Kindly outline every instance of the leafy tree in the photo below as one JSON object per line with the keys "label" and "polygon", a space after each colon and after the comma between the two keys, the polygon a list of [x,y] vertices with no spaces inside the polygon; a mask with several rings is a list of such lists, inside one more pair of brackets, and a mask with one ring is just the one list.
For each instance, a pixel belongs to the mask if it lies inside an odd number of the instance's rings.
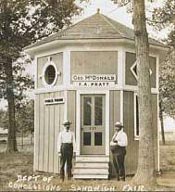
{"label": "leafy tree", "polygon": [[115,3],[118,3],[123,6],[124,5],[128,5],[129,3],[132,8],[133,14],[133,21],[135,36],[135,40],[136,54],[138,74],[138,88],[139,110],[139,120],[140,130],[139,151],[138,164],[137,171],[132,181],[137,184],[142,184],[146,186],[155,185],[154,166],[155,166],[154,161],[154,148],[153,129],[152,122],[153,124],[152,113],[151,90],[149,66],[149,50],[148,35],[146,26],[145,5],[145,0],[132,0],[134,1],[126,0],[111,0]]}
{"label": "leafy tree", "polygon": [[149,49],[148,36],[146,27],[145,6],[145,0],[140,1],[136,0],[133,0],[133,21],[135,34],[136,56],[138,65],[138,85],[139,107],[139,120],[140,130],[139,151],[138,166],[136,174],[133,180],[137,183],[141,183],[147,185],[151,185],[155,183],[154,170],[154,151],[153,128],[152,110],[151,93],[151,86],[150,75],[149,68],[150,70],[149,61]]}
{"label": "leafy tree", "polygon": [[160,101],[162,105],[162,109],[165,113],[169,115],[173,118],[175,118],[175,72],[174,74],[175,68],[175,50],[173,49],[174,50],[170,50],[169,54],[168,54],[166,59],[164,63],[160,66],[160,89],[159,87],[160,95]]}
{"label": "leafy tree", "polygon": [[20,89],[22,88],[20,80],[27,82],[29,79],[23,77],[18,74],[19,70],[21,70],[22,66],[16,63],[15,63],[20,56],[23,47],[51,34],[52,33],[60,30],[66,25],[70,25],[72,16],[80,12],[80,8],[75,5],[75,0],[21,0],[0,0],[0,85],[2,89],[0,95],[6,98],[8,103],[8,115],[9,129],[7,150],[8,152],[17,151],[16,138],[15,113],[15,95],[14,91],[16,88],[16,93],[19,93],[19,98],[21,93],[22,93]]}
{"label": "leafy tree", "polygon": [[164,63],[162,63],[160,70],[160,99],[163,111],[172,117],[175,118],[175,76],[174,72],[175,66],[175,16],[174,12],[175,8],[175,1],[173,0],[166,0],[162,6],[154,9],[152,20],[151,24],[158,30],[162,30],[165,28],[169,28],[169,31],[168,36],[164,41],[169,45],[170,49],[166,59]]}
{"label": "leafy tree", "polygon": [[7,112],[5,110],[1,109],[0,112],[0,127],[6,129],[8,129],[8,125],[7,120],[8,119],[7,116]]}
{"label": "leafy tree", "polygon": [[[21,132],[22,129],[25,133],[32,133],[34,130],[34,101],[30,99],[29,101],[27,98],[23,98],[23,100],[17,103],[16,108],[15,117],[16,115],[15,121],[16,119],[16,127],[17,132]],[[0,127],[6,129],[8,129],[8,115],[6,110],[2,109],[0,111]]]}
{"label": "leafy tree", "polygon": [[160,68],[159,87],[159,114],[161,125],[161,132],[162,138],[162,142],[164,145],[166,141],[165,138],[164,130],[163,115],[166,114],[167,114],[173,118],[175,118],[175,72],[174,74],[175,68],[175,52],[174,48],[171,48],[168,53],[166,58],[164,62],[161,63]]}
{"label": "leafy tree", "polygon": [[165,144],[165,140],[163,122],[163,113],[165,113],[174,118],[175,118],[175,74],[174,76],[175,62],[175,16],[174,12],[175,8],[175,1],[173,0],[167,0],[165,1],[164,1],[163,5],[154,9],[151,20],[150,24],[153,25],[155,29],[160,31],[166,29],[164,28],[168,28],[168,35],[166,39],[164,39],[164,41],[170,48],[169,52],[167,55],[165,62],[162,63],[160,67],[160,76],[159,80],[160,84],[159,88],[160,96],[159,104],[160,108],[160,113],[159,113],[161,124],[162,138],[163,144]]}
{"label": "leafy tree", "polygon": [[18,110],[16,112],[16,125],[17,131],[21,132],[22,131],[27,134],[30,133],[32,133],[34,130],[34,101],[32,100],[25,100],[26,102],[22,104],[20,102],[20,106],[18,106]]}
{"label": "leafy tree", "polygon": [[166,43],[170,46],[174,48],[175,48],[175,16],[174,12],[175,8],[175,1],[173,0],[167,0],[163,2],[162,6],[155,8],[154,8],[151,20],[151,25],[153,25],[155,29],[159,30],[159,31],[163,29],[168,28],[169,30],[168,34],[168,38],[165,39]]}

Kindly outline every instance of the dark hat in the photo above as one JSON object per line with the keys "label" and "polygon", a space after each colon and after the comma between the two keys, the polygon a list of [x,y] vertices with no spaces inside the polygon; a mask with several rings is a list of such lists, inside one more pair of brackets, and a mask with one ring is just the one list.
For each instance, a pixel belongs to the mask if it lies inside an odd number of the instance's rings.
{"label": "dark hat", "polygon": [[123,124],[120,122],[116,122],[115,125],[115,127],[123,127]]}
{"label": "dark hat", "polygon": [[63,122],[63,125],[70,125],[72,123],[70,121],[66,120]]}

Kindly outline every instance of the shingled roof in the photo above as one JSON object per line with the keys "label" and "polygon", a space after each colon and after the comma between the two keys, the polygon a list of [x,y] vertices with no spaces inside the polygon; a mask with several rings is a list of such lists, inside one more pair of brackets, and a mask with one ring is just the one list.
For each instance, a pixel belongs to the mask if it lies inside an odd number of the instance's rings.
{"label": "shingled roof", "polygon": [[[30,45],[25,48],[31,48],[48,43],[49,43],[56,40],[66,40],[87,39],[127,39],[134,40],[134,32],[133,30],[118,22],[98,12],[97,13],[73,25],[68,28],[43,39],[39,41],[32,45]],[[149,38],[149,42],[154,45],[160,46],[164,46],[163,45],[157,41],[153,39]]]}

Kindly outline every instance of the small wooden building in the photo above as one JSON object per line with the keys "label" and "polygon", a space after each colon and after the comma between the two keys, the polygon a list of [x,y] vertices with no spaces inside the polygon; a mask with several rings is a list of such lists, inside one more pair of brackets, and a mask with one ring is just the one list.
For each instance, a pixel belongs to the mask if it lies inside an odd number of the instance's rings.
{"label": "small wooden building", "polygon": [[[31,55],[34,59],[36,69],[35,73],[35,122],[34,145],[34,170],[57,173],[59,170],[59,164],[56,146],[57,135],[63,127],[62,123],[66,119],[72,121],[71,127],[76,136],[77,152],[74,164],[74,170],[73,174],[74,178],[93,178],[108,179],[110,175],[115,175],[109,147],[109,143],[114,131],[114,123],[117,121],[123,122],[125,131],[128,136],[128,143],[126,161],[126,174],[133,174],[136,170],[138,159],[139,130],[138,126],[137,71],[134,38],[134,34],[133,30],[97,12],[97,13],[60,32],[50,36],[36,43],[25,48],[25,51]],[[158,129],[158,75],[159,65],[164,47],[158,42],[150,38],[150,71],[151,79],[155,143],[156,159],[155,167],[159,170]]]}

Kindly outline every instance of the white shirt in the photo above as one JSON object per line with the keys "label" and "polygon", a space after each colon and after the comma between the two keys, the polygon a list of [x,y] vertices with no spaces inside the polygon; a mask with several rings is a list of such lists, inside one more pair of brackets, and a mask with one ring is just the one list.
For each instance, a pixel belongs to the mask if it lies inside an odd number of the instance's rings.
{"label": "white shirt", "polygon": [[71,144],[72,142],[73,146],[73,151],[76,152],[76,150],[75,137],[73,132],[69,130],[68,131],[65,129],[59,133],[57,141],[57,151],[60,152],[61,150],[61,144],[64,143],[69,143]]}
{"label": "white shirt", "polygon": [[[126,133],[122,130],[124,129],[122,129],[118,132],[116,132],[112,138],[112,140],[110,144],[111,145],[116,145],[117,144],[118,146],[125,147],[128,145],[128,141]],[[113,141],[117,141],[117,143],[113,142]]]}

